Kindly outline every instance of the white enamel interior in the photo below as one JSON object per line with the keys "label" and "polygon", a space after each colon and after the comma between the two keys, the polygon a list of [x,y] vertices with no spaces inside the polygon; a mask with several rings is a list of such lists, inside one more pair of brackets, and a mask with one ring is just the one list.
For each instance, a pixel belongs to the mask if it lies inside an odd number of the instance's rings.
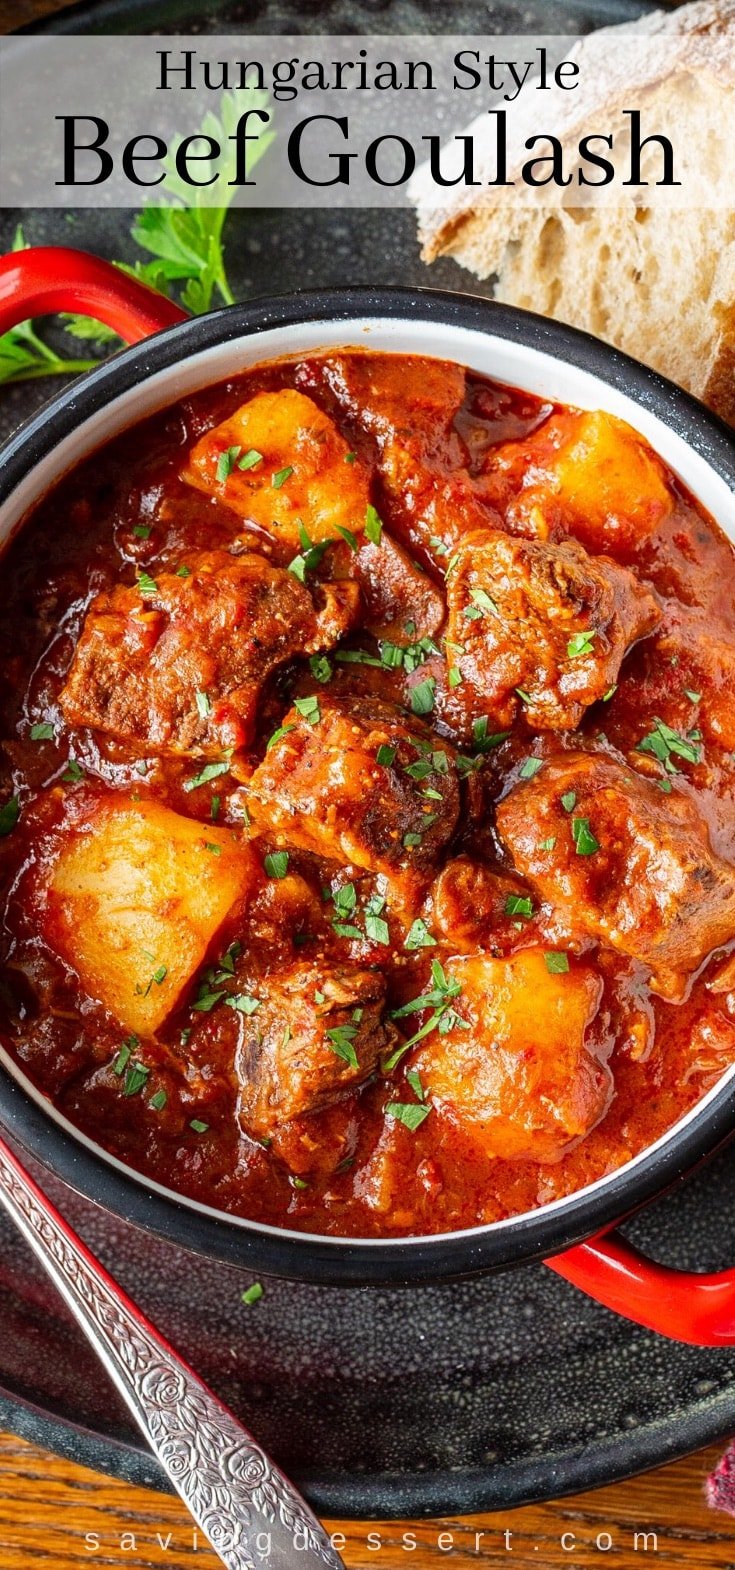
{"label": "white enamel interior", "polygon": [[[625,419],[641,433],[714,517],[726,535],[735,543],[735,501],[728,485],[702,454],[695,451],[650,408],[616,390],[590,372],[518,343],[483,331],[437,322],[357,317],[353,320],[319,321],[270,328],[203,349],[177,365],[158,372],[113,399],[87,418],[22,480],[3,509],[0,521],[0,547],[32,506],[60,476],[120,430],[180,398],[266,360],[332,348],[354,346],[399,353],[414,353],[455,361],[479,373],[549,399],[583,408],[600,409]],[[190,1209],[259,1232],[305,1240],[311,1234],[291,1232],[223,1213],[164,1187],[128,1167],[80,1132],[35,1088],[0,1045],[0,1061],[43,1110],[73,1138],[151,1192],[167,1196]],[[619,1171],[631,1172],[652,1153],[671,1142],[684,1127],[693,1121],[735,1073],[735,1063],[712,1090],[678,1124]],[[409,1248],[412,1241],[440,1245],[443,1237],[414,1239],[346,1239],[319,1236],[320,1242],[353,1248]],[[453,1233],[454,1237],[468,1237],[513,1226],[518,1217]],[[576,1191],[588,1195],[604,1187],[618,1172]],[[562,1199],[544,1207],[544,1215],[563,1207],[569,1201]]]}

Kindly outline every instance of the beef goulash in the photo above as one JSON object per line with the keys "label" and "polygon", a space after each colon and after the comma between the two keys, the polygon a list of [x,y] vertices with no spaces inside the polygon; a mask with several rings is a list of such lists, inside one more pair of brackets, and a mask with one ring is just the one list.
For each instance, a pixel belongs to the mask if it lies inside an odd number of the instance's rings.
{"label": "beef goulash", "polygon": [[370,1236],[448,1231],[521,1213],[574,1191],[631,1159],[692,1108],[735,1059],[735,565],[731,544],[642,438],[615,417],[551,404],[436,360],[348,351],[262,366],[183,400],[119,436],[64,477],[34,510],[4,553],[0,645],[5,679],[0,697],[0,1036],[7,1051],[51,1103],[94,1141],[147,1177],[219,1209],[308,1232]]}

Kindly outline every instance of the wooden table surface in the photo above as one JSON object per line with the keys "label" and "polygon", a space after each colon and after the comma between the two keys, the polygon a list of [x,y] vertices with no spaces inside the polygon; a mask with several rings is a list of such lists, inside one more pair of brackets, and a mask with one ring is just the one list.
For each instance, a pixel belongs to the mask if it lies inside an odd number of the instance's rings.
{"label": "wooden table surface", "polygon": [[[402,1570],[431,1570],[444,1562],[459,1570],[482,1564],[511,1566],[511,1570],[551,1570],[571,1565],[580,1570],[603,1564],[609,1570],[659,1564],[667,1570],[735,1570],[735,1521],[706,1507],[703,1480],[718,1458],[718,1449],[711,1449],[635,1480],[548,1504],[481,1516],[423,1522],[330,1522],[348,1570]],[[177,1499],[113,1480],[54,1456],[7,1433],[0,1433],[0,1570],[70,1570],[91,1565],[139,1570],[167,1565],[172,1570],[216,1570],[219,1562],[209,1548],[196,1541],[187,1513]],[[0,33],[63,9],[69,0],[0,0]]]}

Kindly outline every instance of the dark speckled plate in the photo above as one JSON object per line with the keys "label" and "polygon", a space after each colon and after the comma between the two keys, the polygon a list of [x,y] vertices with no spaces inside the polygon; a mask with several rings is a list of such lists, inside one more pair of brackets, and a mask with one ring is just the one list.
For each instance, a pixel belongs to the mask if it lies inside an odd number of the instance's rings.
{"label": "dark speckled plate", "polygon": [[[103,1262],[293,1475],[319,1511],[357,1516],[460,1512],[501,1507],[609,1481],[672,1458],[735,1430],[735,1364],[731,1353],[673,1345],[610,1315],[538,1265],[509,1275],[410,1291],[348,1291],[269,1281],[260,1304],[246,1309],[240,1295],[251,1278],[143,1235],[46,1178],[46,1186]],[[132,1480],[163,1486],[162,1478],[62,1305],[8,1222],[0,1220],[0,1422],[65,1454]],[[309,287],[345,282],[424,284],[479,290],[451,261],[426,270],[420,262],[409,214],[315,212],[285,217],[273,212],[232,215],[228,228],[230,272],[239,296]],[[232,31],[446,31],[447,10],[428,0],[339,0],[278,6],[258,0],[103,0],[77,7],[55,22],[57,32],[160,30]],[[721,1268],[735,1258],[735,1150],[637,1220],[630,1233],[659,1258],[687,1268]],[[534,0],[518,5],[459,0],[452,10],[453,31],[574,30],[632,18],[646,8],[639,0]],[[23,214],[26,237],[36,243],[63,239],[115,257],[132,255],[125,214]],[[29,414],[46,389],[21,387],[0,392],[0,436]],[[1,214],[0,240],[8,243],[17,215]]]}

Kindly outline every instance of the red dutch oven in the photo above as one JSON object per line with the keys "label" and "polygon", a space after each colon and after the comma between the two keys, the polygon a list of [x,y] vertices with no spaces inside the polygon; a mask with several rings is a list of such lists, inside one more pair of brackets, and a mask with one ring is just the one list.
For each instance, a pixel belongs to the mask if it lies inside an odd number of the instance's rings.
{"label": "red dutch oven", "polygon": [[[560,324],[471,296],[394,288],[349,288],[257,301],[190,319],[178,306],[96,257],[62,248],[38,248],[0,258],[0,334],[25,319],[59,311],[85,312],[112,327],[130,346],[65,388],[13,437],[0,454],[0,545],[21,525],[28,511],[61,475],[111,436],[160,407],[259,361],[355,343],[388,352],[427,354],[454,361],[543,397],[620,415],[641,431],[735,542],[735,441],[731,432],[685,392],[595,339]],[[97,1147],[54,1110],[1,1048],[0,1120],[11,1136],[51,1171],[105,1208],[178,1243],[219,1259],[290,1278],[345,1285],[410,1285],[541,1261],[609,1308],[662,1334],[694,1344],[720,1346],[735,1342],[735,1269],[707,1275],[677,1272],[640,1255],[612,1228],[692,1171],[735,1132],[735,1065],[698,1105],[659,1141],[618,1170],[563,1200],[507,1220],[439,1236],[380,1240],[329,1238],[277,1229],[217,1211],[154,1184]]]}

